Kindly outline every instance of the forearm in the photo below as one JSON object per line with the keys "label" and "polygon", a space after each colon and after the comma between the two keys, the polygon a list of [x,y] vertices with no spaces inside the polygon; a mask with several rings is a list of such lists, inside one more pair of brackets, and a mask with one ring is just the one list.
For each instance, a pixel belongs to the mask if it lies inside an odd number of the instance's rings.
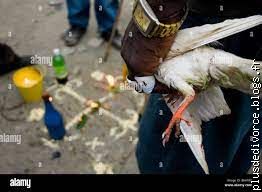
{"label": "forearm", "polygon": [[[123,40],[123,44],[121,54],[127,65],[129,72],[129,77],[138,76],[148,76],[152,75],[156,72],[161,60],[165,58],[171,47],[175,38],[175,35],[163,38],[157,37],[148,38],[144,37],[137,27],[133,20],[131,20],[126,30],[125,35]],[[171,24],[180,21],[185,14],[185,8],[184,10],[186,0],[148,0],[148,2],[158,18],[161,23],[167,24]]]}

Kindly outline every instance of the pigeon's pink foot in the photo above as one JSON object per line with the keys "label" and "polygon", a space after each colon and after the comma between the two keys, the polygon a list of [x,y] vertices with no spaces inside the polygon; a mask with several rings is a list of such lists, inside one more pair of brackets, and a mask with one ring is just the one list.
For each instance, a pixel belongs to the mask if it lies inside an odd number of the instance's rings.
{"label": "pigeon's pink foot", "polygon": [[186,120],[178,115],[174,114],[174,115],[172,119],[169,124],[169,125],[166,129],[162,135],[162,140],[163,138],[162,143],[165,148],[165,144],[169,141],[170,137],[170,136],[172,132],[173,127],[175,126],[175,137],[178,138],[180,134],[180,129],[179,124],[181,121],[182,120],[186,122],[190,127],[191,124],[192,123],[187,120]]}
{"label": "pigeon's pink foot", "polygon": [[180,124],[181,120],[185,121],[188,125],[192,124],[190,122],[186,120],[182,117],[184,112],[192,101],[194,100],[194,96],[187,96],[183,101],[177,110],[173,115],[171,120],[170,121],[168,126],[162,135],[163,142],[162,140],[163,147],[169,140],[172,130],[173,127],[176,126],[176,130],[175,133],[176,137],[178,137],[180,133],[179,122]]}

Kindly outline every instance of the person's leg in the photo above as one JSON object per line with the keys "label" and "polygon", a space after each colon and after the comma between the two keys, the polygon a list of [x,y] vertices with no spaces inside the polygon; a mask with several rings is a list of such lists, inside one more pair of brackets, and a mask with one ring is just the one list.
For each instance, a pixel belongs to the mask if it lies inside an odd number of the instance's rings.
{"label": "person's leg", "polygon": [[157,94],[151,94],[148,101],[146,108],[142,116],[140,123],[138,135],[139,140],[137,145],[136,154],[138,165],[140,172],[144,174],[151,173],[162,173],[163,158],[162,160],[164,150],[162,145],[162,141],[160,136],[165,126],[158,123],[166,124],[164,123],[168,122],[166,118],[171,117],[171,113],[163,101],[161,101],[161,95]]}
{"label": "person's leg", "polygon": [[[119,6],[118,0],[96,0],[95,3],[95,12],[97,20],[98,25],[98,29],[100,33],[102,38],[106,41],[109,41],[111,34],[112,29],[117,15],[117,13]],[[122,38],[120,34],[117,29],[114,38],[113,36],[112,44],[115,48],[119,49],[121,48],[121,44]]]}
{"label": "person's leg", "polygon": [[89,0],[67,0],[68,18],[69,24],[72,26],[77,26],[86,29],[88,25],[89,15],[89,10],[90,4]]}
{"label": "person's leg", "polygon": [[99,29],[99,32],[102,33],[107,32],[112,30],[113,25],[116,18],[118,7],[119,7],[118,0],[96,0],[95,3],[95,12]]}
{"label": "person's leg", "polygon": [[81,39],[85,33],[88,25],[89,15],[89,8],[90,4],[89,0],[67,0],[68,15],[68,19],[69,23],[70,26],[68,30],[66,30],[62,36],[62,38],[67,46],[73,46],[77,44]]}

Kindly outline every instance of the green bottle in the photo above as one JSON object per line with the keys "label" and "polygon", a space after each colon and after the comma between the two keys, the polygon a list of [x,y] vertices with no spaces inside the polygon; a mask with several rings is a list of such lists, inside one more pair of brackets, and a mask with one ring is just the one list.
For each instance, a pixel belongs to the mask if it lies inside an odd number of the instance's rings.
{"label": "green bottle", "polygon": [[54,49],[53,52],[54,53],[53,60],[53,67],[57,81],[61,84],[65,84],[67,82],[68,78],[68,74],[67,67],[66,67],[64,58],[61,54],[59,49]]}

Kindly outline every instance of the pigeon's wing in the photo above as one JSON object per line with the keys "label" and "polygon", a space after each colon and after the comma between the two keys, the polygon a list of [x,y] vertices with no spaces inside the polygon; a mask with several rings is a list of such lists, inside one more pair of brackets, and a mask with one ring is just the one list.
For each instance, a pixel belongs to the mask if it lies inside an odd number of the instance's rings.
{"label": "pigeon's wing", "polygon": [[178,32],[172,47],[167,57],[168,58],[176,56],[184,53],[188,51],[210,43],[221,39],[240,32],[262,24],[262,15],[254,15],[256,16],[251,16],[246,18],[227,20],[223,22],[215,24],[208,24],[191,28],[183,29]]}
{"label": "pigeon's wing", "polygon": [[[180,124],[180,128],[183,135],[194,155],[206,174],[209,174],[208,166],[205,157],[205,153],[202,144],[201,121],[208,121],[222,115],[230,114],[230,109],[227,104],[225,100],[222,92],[220,88],[215,86],[213,86],[202,92],[197,95],[194,101],[185,112],[183,115],[183,117],[192,123],[189,125],[183,121]],[[173,113],[176,111],[180,103],[182,102],[183,98],[177,95],[176,101],[174,105],[172,105],[166,101],[168,106]]]}
{"label": "pigeon's wing", "polygon": [[208,121],[215,118],[223,115],[227,115],[231,113],[231,111],[228,105],[225,100],[222,90],[217,86],[211,86],[206,90],[198,94],[197,97],[193,103],[189,106],[188,111],[193,115],[196,120],[201,126],[201,121],[207,122]]}
{"label": "pigeon's wing", "polygon": [[217,53],[213,54],[212,63],[209,68],[209,73],[214,82],[220,86],[225,88],[229,88],[241,91],[242,92],[249,94],[253,94],[252,91],[251,86],[254,80],[260,73],[261,69],[262,61],[256,61],[242,58],[230,53],[220,50],[215,49],[213,50]]}

